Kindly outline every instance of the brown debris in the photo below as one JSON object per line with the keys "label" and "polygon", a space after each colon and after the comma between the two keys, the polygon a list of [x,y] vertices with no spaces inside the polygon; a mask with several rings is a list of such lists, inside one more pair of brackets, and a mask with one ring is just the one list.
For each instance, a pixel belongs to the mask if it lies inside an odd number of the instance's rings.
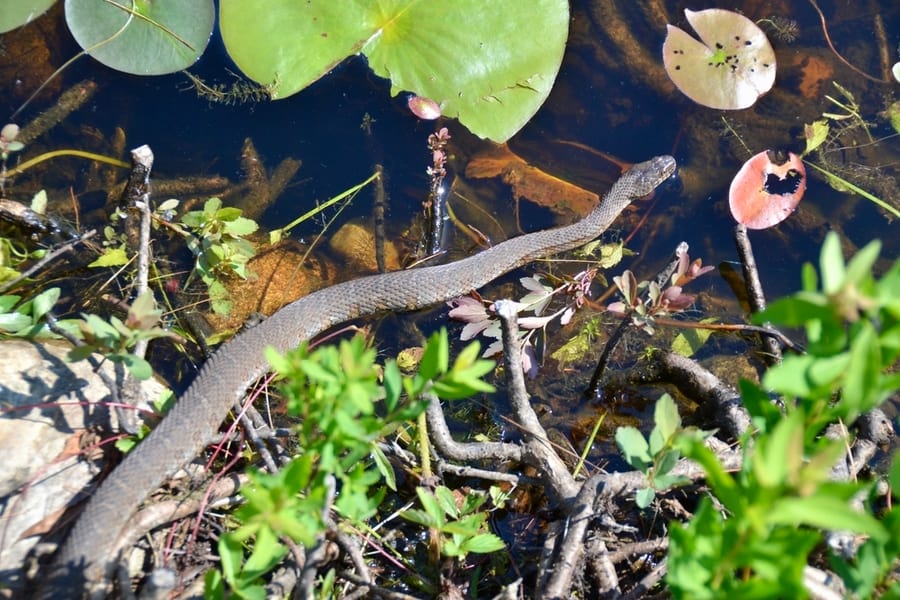
{"label": "brown debris", "polygon": [[473,178],[487,178],[499,176],[503,182],[510,185],[517,199],[525,198],[558,214],[585,216],[599,203],[599,196],[595,193],[547,173],[540,169],[529,164],[505,145],[499,145],[478,154],[471,159],[466,168],[466,176]]}

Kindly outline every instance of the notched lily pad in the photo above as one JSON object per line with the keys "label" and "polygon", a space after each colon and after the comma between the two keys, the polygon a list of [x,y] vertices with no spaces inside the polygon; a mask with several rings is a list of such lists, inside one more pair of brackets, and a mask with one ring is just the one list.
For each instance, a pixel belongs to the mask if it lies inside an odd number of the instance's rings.
{"label": "notched lily pad", "polygon": [[742,109],[751,106],[762,95],[771,89],[775,79],[776,61],[772,47],[762,30],[748,18],[734,12],[721,9],[694,11],[685,9],[686,18],[699,37],[699,41],[678,27],[667,25],[667,34],[663,48],[664,66],[672,81],[684,94],[699,104],[717,109]]}
{"label": "notched lily pad", "polygon": [[772,150],[768,150],[759,153],[746,162],[732,181],[729,192],[729,203],[731,212],[736,221],[751,229],[765,229],[780,223],[794,212],[804,194],[806,187],[806,175],[804,163],[796,154]]}
{"label": "notched lily pad", "polygon": [[560,66],[568,33],[569,12],[566,0],[452,0],[341,0],[268,0],[263,11],[257,2],[242,0],[220,0],[220,28],[228,54],[245,75],[270,88],[274,100],[293,95],[325,75],[348,56],[363,54],[376,75],[391,80],[391,95],[407,92],[434,101],[445,118],[456,118],[477,135],[502,143],[524,126],[547,98]]}

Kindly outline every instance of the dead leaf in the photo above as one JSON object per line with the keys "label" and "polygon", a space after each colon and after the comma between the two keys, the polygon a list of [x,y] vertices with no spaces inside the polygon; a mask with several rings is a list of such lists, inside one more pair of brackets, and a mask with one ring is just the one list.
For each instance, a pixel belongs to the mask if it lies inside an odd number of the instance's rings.
{"label": "dead leaf", "polygon": [[498,145],[474,156],[466,166],[466,176],[473,178],[488,178],[500,176],[503,182],[511,186],[516,199],[526,199],[534,203],[547,208],[557,214],[566,215],[575,214],[582,217],[588,214],[599,202],[599,195],[569,182],[549,174],[529,164],[505,145]]}

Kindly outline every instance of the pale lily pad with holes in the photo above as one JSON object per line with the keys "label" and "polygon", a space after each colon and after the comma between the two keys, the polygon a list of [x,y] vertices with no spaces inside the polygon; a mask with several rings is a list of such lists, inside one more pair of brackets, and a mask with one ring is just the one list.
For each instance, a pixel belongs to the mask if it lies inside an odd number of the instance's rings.
{"label": "pale lily pad with holes", "polygon": [[363,54],[376,75],[390,79],[392,96],[405,91],[435,101],[444,117],[457,118],[477,135],[503,142],[525,125],[547,98],[560,66],[568,33],[569,10],[567,0],[340,0],[269,0],[263,4],[246,0],[220,0],[220,27],[227,51],[241,70],[249,77],[269,87],[273,98],[283,98],[303,90],[349,56]]}
{"label": "pale lily pad with holes", "polygon": [[[137,75],[161,75],[183,70],[195,62],[204,52],[213,29],[215,14],[213,0],[65,0],[65,10],[67,25],[78,43],[89,55],[110,68]],[[128,12],[133,8],[137,15]]]}
{"label": "pale lily pad with holes", "polygon": [[749,19],[737,13],[721,9],[694,11],[685,9],[687,19],[700,38],[700,42],[681,29],[668,24],[663,49],[665,69],[679,90],[697,103],[716,109],[742,109],[752,106],[759,97],[771,89],[775,79],[776,63],[774,52],[763,31]]}
{"label": "pale lily pad with holes", "polygon": [[45,12],[56,0],[2,0],[2,8],[0,8],[0,33],[6,32],[31,22]]}

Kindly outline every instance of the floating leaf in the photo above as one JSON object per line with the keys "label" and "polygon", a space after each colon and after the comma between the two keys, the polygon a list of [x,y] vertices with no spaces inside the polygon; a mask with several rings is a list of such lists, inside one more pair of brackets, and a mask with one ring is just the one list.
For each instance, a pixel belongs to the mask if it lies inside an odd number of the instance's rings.
{"label": "floating leaf", "polygon": [[679,90],[697,103],[716,109],[741,109],[749,107],[773,86],[776,70],[776,61],[773,49],[763,31],[749,19],[737,13],[721,9],[710,9],[697,12],[685,9],[686,18],[698,35],[702,43],[681,29],[667,24],[667,34],[663,48],[663,58],[666,71]]}
{"label": "floating leaf", "polygon": [[729,192],[729,201],[731,212],[736,221],[752,229],[763,229],[776,225],[788,217],[797,207],[806,189],[806,173],[802,160],[795,154],[767,150],[756,155],[746,162],[732,181]]}
{"label": "floating leaf", "polygon": [[56,0],[7,0],[0,11],[0,33],[6,32],[31,22],[45,12]]}
{"label": "floating leaf", "polygon": [[806,155],[818,148],[826,140],[830,130],[829,124],[827,119],[815,120],[812,124],[804,124],[804,136],[806,140],[806,146],[803,154]]}
{"label": "floating leaf", "polygon": [[426,120],[434,120],[440,117],[442,113],[440,105],[433,100],[421,96],[411,95],[407,103],[411,112],[421,119]]}
{"label": "floating leaf", "polygon": [[86,52],[108,67],[128,73],[140,75],[161,75],[183,70],[195,62],[205,50],[213,28],[215,13],[213,0],[152,0],[129,1],[125,0],[65,0],[66,22],[75,39]]}
{"label": "floating leaf", "polygon": [[444,117],[457,118],[475,134],[498,141],[507,140],[527,122],[546,99],[557,74],[567,39],[569,14],[566,0],[492,0],[455,0],[447,3],[430,0],[335,1],[331,0],[270,0],[263,5],[245,0],[221,0],[220,5],[220,28],[228,54],[247,76],[268,87],[275,100],[295,94],[323,76],[350,55],[364,54],[376,75],[390,79],[392,96],[404,91],[432,99],[441,107]]}

